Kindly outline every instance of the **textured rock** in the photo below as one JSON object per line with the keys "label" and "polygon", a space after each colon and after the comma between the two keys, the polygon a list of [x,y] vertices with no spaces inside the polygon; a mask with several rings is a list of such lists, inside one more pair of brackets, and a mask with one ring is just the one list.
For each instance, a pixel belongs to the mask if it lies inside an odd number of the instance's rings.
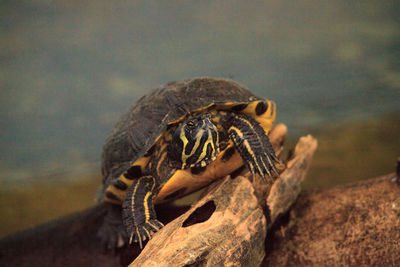
{"label": "textured rock", "polygon": [[267,241],[269,245],[268,254],[262,266],[400,266],[400,187],[396,182],[397,177],[394,173],[382,177],[351,184],[305,193],[300,196],[291,210],[290,215],[277,226]]}

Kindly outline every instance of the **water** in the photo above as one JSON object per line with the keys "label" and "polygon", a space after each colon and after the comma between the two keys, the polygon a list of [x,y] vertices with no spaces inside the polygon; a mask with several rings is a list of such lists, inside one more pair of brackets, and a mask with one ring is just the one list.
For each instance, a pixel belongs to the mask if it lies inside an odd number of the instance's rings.
{"label": "water", "polygon": [[101,149],[104,140],[121,113],[149,90],[169,81],[199,76],[230,77],[246,85],[257,94],[275,100],[278,106],[278,120],[287,123],[292,135],[305,134],[312,128],[319,128],[349,120],[363,120],[400,109],[400,26],[398,1],[308,1],[300,3],[289,1],[266,1],[256,4],[245,1],[207,2],[184,1],[117,3],[103,0],[94,2],[2,1],[0,13],[0,86],[1,90],[0,117],[1,124],[0,139],[0,181],[9,182],[32,179],[32,177],[99,169]]}

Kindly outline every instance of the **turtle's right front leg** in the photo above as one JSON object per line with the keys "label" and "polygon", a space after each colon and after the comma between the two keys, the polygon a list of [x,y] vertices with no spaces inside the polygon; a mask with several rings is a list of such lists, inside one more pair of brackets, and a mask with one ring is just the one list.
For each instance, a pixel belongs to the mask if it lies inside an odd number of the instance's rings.
{"label": "turtle's right front leg", "polygon": [[127,192],[122,205],[123,222],[130,238],[129,243],[132,243],[132,241],[139,242],[141,248],[143,248],[143,241],[151,238],[151,232],[156,232],[164,225],[159,221],[157,220],[155,210],[154,211],[153,199],[155,196],[157,184],[155,178],[151,176],[144,176],[134,181],[134,182]]}

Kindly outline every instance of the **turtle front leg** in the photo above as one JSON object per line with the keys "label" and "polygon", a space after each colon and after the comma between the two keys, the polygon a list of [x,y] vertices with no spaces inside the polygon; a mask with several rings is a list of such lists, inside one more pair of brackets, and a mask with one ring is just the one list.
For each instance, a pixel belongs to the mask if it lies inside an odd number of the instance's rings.
{"label": "turtle front leg", "polygon": [[157,184],[155,178],[151,176],[144,176],[134,181],[134,182],[127,192],[124,200],[122,204],[122,214],[123,222],[130,238],[128,243],[139,242],[140,248],[143,249],[143,241],[151,238],[151,232],[157,232],[160,228],[164,226],[161,222],[157,220],[155,210],[154,211],[153,198],[155,197]]}
{"label": "turtle front leg", "polygon": [[276,156],[268,137],[259,123],[255,120],[245,115],[240,114],[230,113],[227,118],[225,127],[227,130],[229,137],[234,143],[245,163],[254,176],[257,172],[265,181],[265,176],[268,175],[273,181],[273,176],[272,171],[279,175],[275,167],[275,162],[278,163],[279,161]]}

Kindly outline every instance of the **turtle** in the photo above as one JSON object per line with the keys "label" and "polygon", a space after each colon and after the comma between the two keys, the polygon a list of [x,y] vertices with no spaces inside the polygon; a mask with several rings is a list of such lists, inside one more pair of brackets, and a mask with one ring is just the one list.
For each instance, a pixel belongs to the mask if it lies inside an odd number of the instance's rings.
{"label": "turtle", "polygon": [[112,249],[136,242],[143,248],[143,242],[150,239],[164,225],[157,219],[154,204],[171,201],[205,187],[217,179],[228,175],[242,167],[247,167],[253,175],[259,174],[266,182],[272,182],[279,175],[274,165],[280,163],[267,136],[271,129],[276,116],[276,105],[273,101],[257,96],[244,86],[230,79],[202,77],[172,82],[153,90],[141,98],[120,118],[107,138],[103,147],[101,168],[103,179],[98,201],[106,202],[107,210],[98,233],[102,243],[107,249]]}

